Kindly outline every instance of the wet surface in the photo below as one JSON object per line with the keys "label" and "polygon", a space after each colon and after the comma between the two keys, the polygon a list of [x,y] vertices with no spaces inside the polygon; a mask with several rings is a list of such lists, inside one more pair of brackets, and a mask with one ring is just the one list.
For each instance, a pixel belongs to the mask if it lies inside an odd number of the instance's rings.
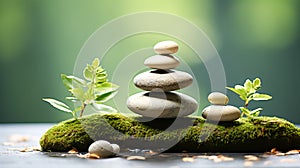
{"label": "wet surface", "polygon": [[278,153],[278,156],[274,155],[268,155],[261,153],[165,153],[159,154],[159,151],[144,150],[138,149],[122,149],[120,156],[112,158],[100,159],[88,159],[80,158],[76,154],[72,154],[56,152],[45,152],[35,151],[38,149],[39,145],[38,141],[42,134],[54,124],[0,124],[0,168],[13,167],[58,167],[71,168],[93,166],[91,167],[128,168],[126,167],[135,168],[159,167],[170,168],[216,167],[300,167],[300,154],[291,154],[283,156],[285,154]]}

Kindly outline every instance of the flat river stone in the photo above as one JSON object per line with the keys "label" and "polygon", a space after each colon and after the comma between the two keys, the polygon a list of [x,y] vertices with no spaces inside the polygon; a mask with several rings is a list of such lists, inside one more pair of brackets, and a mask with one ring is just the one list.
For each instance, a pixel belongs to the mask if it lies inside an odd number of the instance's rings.
{"label": "flat river stone", "polygon": [[209,120],[216,121],[233,121],[239,118],[240,118],[241,114],[239,109],[236,107],[229,105],[224,106],[220,105],[212,105],[207,107],[202,111],[202,115],[204,119],[205,118]]}
{"label": "flat river stone", "polygon": [[177,57],[170,55],[155,55],[148,58],[144,61],[144,65],[150,67],[150,68],[159,69],[171,69],[177,67],[180,63],[179,59]]}
{"label": "flat river stone", "polygon": [[140,74],[138,75],[134,78],[134,82],[135,86],[141,89],[148,91],[172,91],[181,89],[186,87],[192,84],[193,80],[193,77],[189,74],[185,72],[173,70],[152,70]]}
{"label": "flat river stone", "polygon": [[196,111],[198,107],[198,103],[191,97],[181,93],[175,92],[141,92],[143,93],[138,93],[128,98],[127,103],[127,107],[132,111],[143,116],[155,118],[173,118],[185,116],[189,115]]}

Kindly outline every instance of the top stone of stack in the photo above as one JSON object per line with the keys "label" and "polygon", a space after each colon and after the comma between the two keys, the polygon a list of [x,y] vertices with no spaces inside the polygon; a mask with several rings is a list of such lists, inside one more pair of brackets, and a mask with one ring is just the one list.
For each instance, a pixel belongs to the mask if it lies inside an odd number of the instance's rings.
{"label": "top stone of stack", "polygon": [[153,69],[162,69],[166,70],[176,68],[180,63],[179,59],[175,56],[174,56],[170,54],[175,54],[178,50],[178,45],[176,42],[172,41],[164,41],[157,43],[153,48],[155,53],[158,54],[150,57],[145,60],[144,65],[149,67]]}
{"label": "top stone of stack", "polygon": [[161,55],[168,54],[173,54],[177,52],[178,50],[178,44],[176,42],[172,41],[163,41],[158,43],[154,46],[154,50],[156,54],[163,54]]}
{"label": "top stone of stack", "polygon": [[229,101],[229,99],[225,94],[218,92],[213,92],[208,95],[208,100],[211,104],[216,105],[227,105]]}

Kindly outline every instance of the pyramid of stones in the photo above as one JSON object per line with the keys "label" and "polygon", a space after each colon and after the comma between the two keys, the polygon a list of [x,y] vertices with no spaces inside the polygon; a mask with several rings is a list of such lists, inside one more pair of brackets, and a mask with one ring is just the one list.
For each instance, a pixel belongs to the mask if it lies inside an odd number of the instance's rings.
{"label": "pyramid of stones", "polygon": [[154,51],[157,55],[152,56],[148,58],[144,61],[144,65],[152,69],[151,70],[137,75],[134,79],[135,86],[145,91],[131,96],[127,99],[127,107],[133,112],[137,114],[141,115],[145,117],[158,118],[170,118],[183,117],[191,114],[196,111],[198,107],[198,103],[191,97],[187,95],[175,91],[184,88],[192,84],[193,80],[192,76],[186,72],[174,70],[180,63],[179,59],[171,54],[175,54],[178,50],[178,44],[172,41],[164,41],[157,43],[154,47]]}

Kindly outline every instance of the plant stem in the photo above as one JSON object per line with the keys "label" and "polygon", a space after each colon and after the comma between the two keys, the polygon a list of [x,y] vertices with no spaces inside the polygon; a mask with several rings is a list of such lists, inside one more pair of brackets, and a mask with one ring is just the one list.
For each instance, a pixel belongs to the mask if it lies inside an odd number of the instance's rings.
{"label": "plant stem", "polygon": [[[245,102],[244,107],[245,108],[247,109],[249,103],[248,98]],[[243,117],[245,114],[243,111],[241,115]]]}
{"label": "plant stem", "polygon": [[248,99],[247,99],[244,105],[245,108],[247,108],[249,103]]}
{"label": "plant stem", "polygon": [[80,113],[80,117],[82,117],[83,113],[84,110],[87,104],[83,103]]}
{"label": "plant stem", "polygon": [[77,119],[76,113],[74,112],[72,112],[73,118],[76,119]]}

